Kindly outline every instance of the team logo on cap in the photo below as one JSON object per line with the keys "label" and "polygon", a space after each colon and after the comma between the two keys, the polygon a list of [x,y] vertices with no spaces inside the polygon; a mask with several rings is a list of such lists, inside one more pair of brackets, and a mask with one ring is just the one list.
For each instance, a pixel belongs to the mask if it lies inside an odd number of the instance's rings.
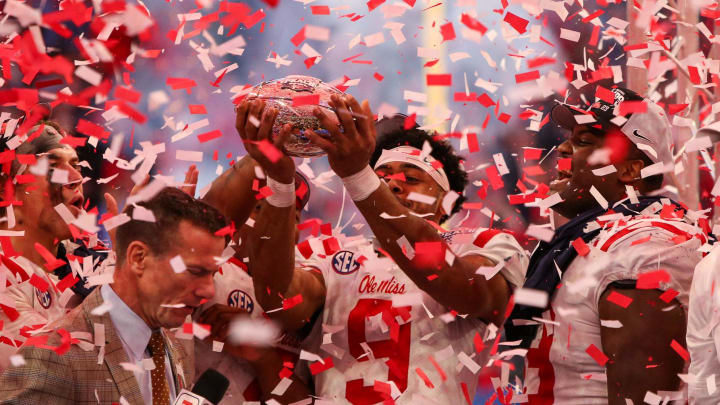
{"label": "team logo on cap", "polygon": [[227,302],[228,306],[236,308],[240,308],[245,309],[248,313],[252,313],[254,308],[254,303],[250,295],[241,290],[237,289],[232,291],[228,296]]}
{"label": "team logo on cap", "polygon": [[52,298],[51,294],[47,291],[43,292],[36,288],[35,289],[35,293],[39,303],[44,309],[48,309],[51,306],[52,302]]}
{"label": "team logo on cap", "polygon": [[644,136],[639,133],[637,129],[636,128],[633,132],[633,135],[637,137],[641,138],[649,142],[651,142],[651,140]]}
{"label": "team logo on cap", "polygon": [[359,269],[360,265],[354,258],[354,252],[343,250],[338,252],[333,256],[332,263],[333,270],[337,273],[346,275],[347,274],[351,274]]}

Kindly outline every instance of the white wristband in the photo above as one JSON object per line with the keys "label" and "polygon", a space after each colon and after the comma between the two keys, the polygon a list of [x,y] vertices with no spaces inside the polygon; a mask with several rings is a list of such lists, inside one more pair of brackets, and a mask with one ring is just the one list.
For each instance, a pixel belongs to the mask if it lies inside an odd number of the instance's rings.
{"label": "white wristband", "polygon": [[295,183],[287,184],[281,183],[267,176],[267,185],[273,193],[265,199],[272,206],[281,208],[293,206],[295,205]]}
{"label": "white wristband", "polygon": [[343,178],[342,181],[346,190],[353,201],[361,201],[367,198],[376,190],[380,187],[381,181],[372,168],[368,165],[361,171],[353,175]]}

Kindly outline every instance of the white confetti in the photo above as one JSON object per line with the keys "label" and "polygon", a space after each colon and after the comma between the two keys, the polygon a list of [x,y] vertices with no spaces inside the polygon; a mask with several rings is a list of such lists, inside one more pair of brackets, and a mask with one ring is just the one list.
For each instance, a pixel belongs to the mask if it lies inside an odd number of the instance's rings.
{"label": "white confetti", "polygon": [[526,288],[520,288],[516,289],[514,296],[515,303],[539,308],[545,308],[547,305],[549,297],[547,292],[541,290]]}
{"label": "white confetti", "polygon": [[172,258],[171,258],[169,262],[173,270],[176,274],[184,272],[187,268],[181,256],[179,255],[178,255]]}
{"label": "white confetti", "polygon": [[593,186],[591,186],[590,190],[590,194],[594,197],[598,204],[605,209],[608,209],[609,205],[608,202],[597,189]]}

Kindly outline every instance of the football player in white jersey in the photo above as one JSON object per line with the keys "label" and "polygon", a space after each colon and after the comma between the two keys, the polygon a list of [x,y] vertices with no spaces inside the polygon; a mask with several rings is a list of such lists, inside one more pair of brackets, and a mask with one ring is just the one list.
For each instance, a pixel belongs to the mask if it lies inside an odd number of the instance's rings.
{"label": "football player in white jersey", "polygon": [[52,123],[42,123],[30,129],[27,134],[32,138],[13,150],[7,150],[4,154],[13,155],[4,162],[1,176],[3,205],[6,215],[3,219],[2,228],[8,230],[8,236],[0,237],[2,244],[2,267],[0,281],[0,372],[9,366],[11,356],[28,336],[30,332],[63,315],[66,301],[74,295],[68,285],[57,287],[61,280],[52,272],[61,262],[56,262],[57,242],[73,237],[70,228],[58,212],[62,211],[74,219],[83,209],[82,175],[79,170],[79,160],[74,148],[61,143],[63,136]]}
{"label": "football player in white jersey", "polygon": [[[626,89],[614,88],[585,111],[559,104],[550,112],[553,121],[572,132],[558,148],[559,158],[569,159],[570,168],[561,170],[549,188],[561,198],[550,208],[570,220],[556,230],[552,240],[540,243],[532,255],[523,288],[544,291],[549,297],[549,306],[516,305],[505,326],[508,341],[523,340],[527,347],[523,400],[531,404],[591,404],[664,403],[686,397],[679,374],[685,373],[688,357],[685,342],[688,297],[694,267],[702,256],[698,250],[706,241],[707,220],[702,213],[694,212],[662,194],[663,173],[674,170],[670,125],[662,108],[652,101]],[[613,168],[598,176],[596,169]]]}
{"label": "football player in white jersey", "polygon": [[[366,220],[380,245],[376,247],[362,237],[335,235],[322,240],[323,251],[313,251],[321,257],[305,268],[295,261],[293,231],[295,226],[292,197],[293,160],[284,155],[272,162],[257,145],[267,142],[277,111],[257,101],[243,103],[238,110],[238,129],[250,154],[264,167],[273,194],[264,200],[256,221],[251,260],[258,271],[253,274],[256,297],[270,315],[291,330],[301,328],[318,309],[322,308],[322,343],[317,354],[322,358],[309,366],[315,377],[316,396],[341,404],[371,404],[389,401],[400,404],[417,403],[471,403],[479,369],[485,365],[487,352],[496,350],[492,339],[487,345],[482,342],[495,337],[514,287],[521,283],[526,262],[525,253],[512,236],[494,229],[445,231],[437,225],[459,209],[467,177],[450,145],[415,127],[405,131],[403,116],[379,123],[381,136],[376,149],[376,126],[367,102],[361,107],[353,97],[333,97],[331,104],[345,132],[317,109],[316,115],[330,134],[329,140],[309,131],[305,134],[326,151],[332,169],[342,178],[347,191]],[[290,129],[287,125],[272,142],[280,150]],[[250,124],[260,116],[260,127]],[[376,250],[386,252],[389,257],[376,255]]]}
{"label": "football player in white jersey", "polygon": [[[265,349],[246,347],[235,347],[225,339],[230,323],[239,317],[247,316],[252,319],[264,319],[265,313],[256,299],[251,274],[253,267],[249,260],[251,235],[254,231],[253,223],[261,205],[257,202],[256,209],[238,231],[239,243],[234,257],[223,265],[214,277],[215,285],[215,297],[204,305],[197,319],[198,323],[212,325],[212,335],[207,339],[195,342],[195,361],[196,373],[201,373],[208,368],[214,368],[230,379],[230,384],[221,404],[236,404],[245,401],[256,401],[274,399],[282,403],[292,403],[307,398],[310,392],[307,387],[308,376],[303,376],[305,381],[298,379],[298,359],[303,338],[308,334],[308,330],[301,334],[293,333],[284,333],[276,344]],[[309,200],[309,182],[297,172],[295,177],[296,195],[295,213],[299,222],[302,210]],[[292,384],[280,395],[271,395],[280,380],[278,376],[289,365],[283,376],[294,379]],[[243,194],[241,189],[235,198],[244,198],[256,202],[255,192],[248,188]],[[213,339],[224,342],[222,351],[213,351]],[[265,184],[259,183],[258,189]]]}

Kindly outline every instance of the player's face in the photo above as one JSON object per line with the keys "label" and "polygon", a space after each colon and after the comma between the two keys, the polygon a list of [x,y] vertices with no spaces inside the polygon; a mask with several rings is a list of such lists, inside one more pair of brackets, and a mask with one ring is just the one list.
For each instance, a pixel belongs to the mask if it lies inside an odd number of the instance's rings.
{"label": "player's face", "polygon": [[[18,189],[18,193],[23,202],[22,212],[25,226],[29,228],[36,227],[50,233],[60,240],[70,238],[71,234],[67,225],[57,212],[54,207],[63,203],[76,218],[81,213],[84,201],[82,179],[78,164],[79,160],[76,151],[68,146],[51,150],[38,156],[47,158],[50,168],[46,176],[35,176],[35,181],[30,183],[23,187]],[[53,171],[67,171],[67,183],[60,184],[51,182]]]}
{"label": "player's face", "polygon": [[[376,170],[377,175],[387,182],[389,188],[400,202],[409,209],[417,214],[433,214],[427,219],[432,219],[437,222],[443,215],[441,205],[444,192],[433,178],[427,173],[416,166],[405,162],[389,162],[380,166]],[[430,204],[409,199],[409,195],[413,192],[436,199]]]}
{"label": "player's face", "polygon": [[559,158],[571,158],[571,169],[559,171],[556,179],[550,183],[550,191],[559,193],[563,200],[551,208],[567,218],[572,218],[585,211],[598,207],[597,201],[589,191],[593,185],[607,201],[615,201],[625,193],[625,187],[618,179],[615,173],[602,176],[598,176],[592,173],[593,170],[617,163],[626,158],[629,140],[621,134],[600,134],[583,125],[575,127],[572,133],[558,148]]}
{"label": "player's face", "polygon": [[[213,277],[218,269],[214,257],[221,257],[225,244],[224,238],[213,236],[210,232],[182,220],[178,227],[174,246],[163,255],[149,255],[148,263],[138,282],[140,303],[143,309],[144,319],[150,327],[160,327],[173,328],[182,325],[187,315],[191,314],[195,309],[214,296],[215,292]],[[186,267],[185,271],[176,274],[169,260],[179,255]]]}

